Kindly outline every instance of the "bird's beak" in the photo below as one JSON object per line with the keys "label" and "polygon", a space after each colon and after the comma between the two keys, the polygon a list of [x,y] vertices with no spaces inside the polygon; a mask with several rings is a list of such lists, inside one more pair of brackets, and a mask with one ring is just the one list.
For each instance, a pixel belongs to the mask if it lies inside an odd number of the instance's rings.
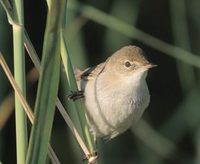
{"label": "bird's beak", "polygon": [[142,67],[146,69],[147,69],[147,70],[154,67],[157,67],[157,65],[150,63],[147,64]]}

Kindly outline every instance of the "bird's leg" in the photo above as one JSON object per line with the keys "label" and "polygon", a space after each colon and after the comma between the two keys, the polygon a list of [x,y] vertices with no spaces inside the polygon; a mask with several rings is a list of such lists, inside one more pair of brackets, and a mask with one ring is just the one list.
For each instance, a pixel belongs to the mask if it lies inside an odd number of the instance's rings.
{"label": "bird's leg", "polygon": [[72,93],[67,96],[68,98],[69,99],[74,101],[81,98],[84,98],[84,91],[72,91],[70,92]]}
{"label": "bird's leg", "polygon": [[97,135],[95,131],[91,128],[89,129],[91,130],[89,130],[93,138],[94,143],[97,148]]}
{"label": "bird's leg", "polygon": [[81,160],[84,161],[88,160],[88,164],[97,164],[98,155],[97,151],[94,151],[93,153],[86,156]]}
{"label": "bird's leg", "polygon": [[95,132],[93,134],[94,143],[97,148],[97,136]]}

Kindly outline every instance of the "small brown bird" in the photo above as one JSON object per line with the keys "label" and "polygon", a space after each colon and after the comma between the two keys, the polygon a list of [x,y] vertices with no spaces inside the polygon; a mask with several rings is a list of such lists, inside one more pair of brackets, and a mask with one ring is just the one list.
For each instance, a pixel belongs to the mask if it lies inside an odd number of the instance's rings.
{"label": "small brown bird", "polygon": [[144,55],[144,53],[142,49],[136,46],[126,46],[117,51],[110,57],[104,62],[94,67],[86,69],[85,71],[75,71],[77,82],[78,80],[79,87],[84,93],[85,100],[85,104],[87,109],[87,117],[92,130],[94,134],[98,137],[113,138],[127,130],[131,126],[140,119],[144,111],[147,107],[150,100],[150,96],[146,82],[147,73],[149,69],[155,66],[148,62]]}

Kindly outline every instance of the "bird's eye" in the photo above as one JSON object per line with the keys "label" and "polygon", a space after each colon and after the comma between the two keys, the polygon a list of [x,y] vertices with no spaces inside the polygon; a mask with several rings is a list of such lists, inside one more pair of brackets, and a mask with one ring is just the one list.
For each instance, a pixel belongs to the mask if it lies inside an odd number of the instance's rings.
{"label": "bird's eye", "polygon": [[127,68],[131,66],[131,64],[128,60],[127,62],[126,60],[125,65]]}

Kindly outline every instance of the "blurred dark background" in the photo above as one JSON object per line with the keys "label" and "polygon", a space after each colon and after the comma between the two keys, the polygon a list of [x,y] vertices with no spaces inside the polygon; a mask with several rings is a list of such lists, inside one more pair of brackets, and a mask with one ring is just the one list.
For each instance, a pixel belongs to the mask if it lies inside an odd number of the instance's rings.
{"label": "blurred dark background", "polygon": [[[110,29],[110,25],[115,24],[112,19],[108,22],[100,23],[104,21],[103,17],[98,11],[105,12],[108,16],[113,16],[117,19],[122,21],[122,24],[127,24],[153,36],[165,42],[190,52],[189,55],[196,54],[200,54],[200,9],[200,0],[124,0],[97,1],[93,0],[68,0],[66,38],[73,64],[83,69],[89,66],[95,65],[103,61],[114,52],[125,45],[138,45],[144,49],[150,61],[158,65],[158,67],[150,71],[147,80],[151,95],[151,102],[141,121],[135,127],[118,137],[108,142],[99,141],[100,153],[100,163],[131,164],[196,164],[200,163],[200,101],[200,72],[199,68],[177,59],[176,54],[181,58],[182,54],[178,51],[171,54],[165,52],[159,44],[154,46],[148,43],[149,37],[145,38],[147,41],[142,41],[140,33],[129,36],[123,28],[116,25]],[[1,127],[0,136],[0,162],[7,164],[15,163],[16,159],[15,150],[15,125],[13,97],[11,94],[13,91],[0,68],[0,123]],[[38,54],[41,57],[46,19],[47,6],[45,1],[37,0],[24,0],[25,27]],[[72,141],[69,130],[58,112],[56,112],[52,137],[52,141],[61,163],[82,163],[81,159],[77,159]],[[8,22],[3,8],[0,5],[0,51],[4,54],[9,65],[12,69],[13,58],[12,57],[12,29]],[[27,82],[27,97],[29,102],[33,108],[37,86],[37,72],[36,79],[30,78]],[[31,60],[27,57],[26,70],[28,75],[33,68]],[[63,93],[62,87],[60,87],[60,95],[66,96],[67,93]]]}

